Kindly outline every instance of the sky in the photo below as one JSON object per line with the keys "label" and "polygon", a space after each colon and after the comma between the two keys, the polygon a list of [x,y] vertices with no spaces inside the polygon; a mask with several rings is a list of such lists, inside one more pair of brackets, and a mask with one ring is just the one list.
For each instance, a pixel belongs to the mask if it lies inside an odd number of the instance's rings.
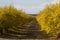
{"label": "sky", "polygon": [[56,0],[0,0],[0,6],[3,7],[1,6],[6,6],[7,4],[7,6],[11,5],[15,5],[13,6],[19,10],[22,10],[28,14],[37,14],[44,9],[46,5],[53,4],[54,4],[58,1]]}

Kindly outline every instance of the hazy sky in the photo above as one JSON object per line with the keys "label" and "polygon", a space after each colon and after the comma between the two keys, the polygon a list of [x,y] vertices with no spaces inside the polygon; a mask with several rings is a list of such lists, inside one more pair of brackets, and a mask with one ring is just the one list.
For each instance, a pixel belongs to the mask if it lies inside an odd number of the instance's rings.
{"label": "hazy sky", "polygon": [[21,9],[27,13],[32,14],[36,14],[42,10],[43,8],[44,10],[44,7],[48,4],[58,2],[55,0],[0,0],[0,6],[11,5],[11,4],[15,6],[17,9]]}

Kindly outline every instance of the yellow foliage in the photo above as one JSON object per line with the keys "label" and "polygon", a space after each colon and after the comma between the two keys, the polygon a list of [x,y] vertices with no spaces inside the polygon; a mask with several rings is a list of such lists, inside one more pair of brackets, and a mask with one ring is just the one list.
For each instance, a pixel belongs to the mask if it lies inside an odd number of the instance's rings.
{"label": "yellow foliage", "polygon": [[58,4],[48,6],[42,11],[40,13],[36,18],[39,24],[40,26],[41,24],[41,30],[45,30],[47,33],[51,33],[51,34],[55,35],[55,34],[60,32],[60,3]]}
{"label": "yellow foliage", "polygon": [[26,14],[24,14],[26,13],[21,10],[18,10],[12,6],[6,7],[8,6],[5,7],[0,7],[0,30],[2,28],[3,29],[7,29],[15,27],[19,27],[17,26],[21,27],[25,24],[30,22],[32,19],[32,17]]}

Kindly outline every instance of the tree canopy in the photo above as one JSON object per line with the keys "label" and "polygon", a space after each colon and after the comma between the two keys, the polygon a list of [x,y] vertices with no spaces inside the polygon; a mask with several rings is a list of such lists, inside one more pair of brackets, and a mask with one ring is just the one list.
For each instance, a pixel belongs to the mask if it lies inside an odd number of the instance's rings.
{"label": "tree canopy", "polygon": [[44,10],[42,10],[36,18],[39,24],[40,26],[41,24],[41,30],[44,30],[48,33],[55,35],[60,32],[60,3],[58,3],[53,5],[47,6],[46,6]]}

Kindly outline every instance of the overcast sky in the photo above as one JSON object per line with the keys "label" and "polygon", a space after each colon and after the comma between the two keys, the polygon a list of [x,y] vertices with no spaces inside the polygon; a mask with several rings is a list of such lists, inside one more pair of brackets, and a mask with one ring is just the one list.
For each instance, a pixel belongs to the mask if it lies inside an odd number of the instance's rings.
{"label": "overcast sky", "polygon": [[43,8],[44,10],[44,8],[47,4],[51,4],[52,2],[52,4],[57,2],[57,0],[0,0],[0,6],[10,5],[14,5],[16,7],[14,8],[21,9],[27,13],[30,14],[36,14],[42,10]]}

